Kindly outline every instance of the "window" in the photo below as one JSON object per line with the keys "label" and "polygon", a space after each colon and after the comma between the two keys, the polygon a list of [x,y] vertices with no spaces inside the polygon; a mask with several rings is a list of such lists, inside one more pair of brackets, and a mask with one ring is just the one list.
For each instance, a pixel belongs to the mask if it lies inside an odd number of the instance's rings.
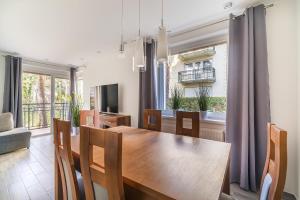
{"label": "window", "polygon": [[22,72],[22,98],[23,120],[23,125],[29,129],[33,129],[48,128],[51,126],[51,116],[63,119],[68,119],[69,115],[69,104],[70,84],[70,80],[63,78],[57,78],[50,75],[27,72]]}
{"label": "window", "polygon": [[[163,89],[166,94],[165,102],[159,99],[160,108],[170,110],[170,100],[173,87],[179,87],[182,91],[184,98],[183,104],[181,109],[189,111],[200,111],[197,105],[196,92],[200,84],[209,88],[210,94],[209,111],[223,113],[225,116],[226,108],[227,78],[227,43],[213,45],[212,46],[174,55],[170,57],[168,68],[164,71],[165,83],[163,86],[159,84],[158,92],[161,96]],[[162,76],[163,70],[158,70],[159,77]]]}
{"label": "window", "polygon": [[50,123],[51,93],[51,76],[39,74],[28,73],[24,72],[22,75],[22,98],[23,118],[23,122],[24,126],[30,129],[39,128],[43,128],[47,127]]}
{"label": "window", "polygon": [[184,69],[187,70],[193,70],[193,63],[188,63],[190,64],[184,64]]}

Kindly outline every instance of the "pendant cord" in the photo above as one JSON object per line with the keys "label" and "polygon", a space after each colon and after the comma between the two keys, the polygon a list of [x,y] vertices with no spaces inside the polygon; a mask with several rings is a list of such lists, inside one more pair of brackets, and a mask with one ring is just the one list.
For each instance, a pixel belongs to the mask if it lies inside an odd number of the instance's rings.
{"label": "pendant cord", "polygon": [[122,4],[121,17],[121,44],[123,44],[124,38],[123,39],[124,31],[124,0],[122,0]]}
{"label": "pendant cord", "polygon": [[161,25],[163,28],[164,24],[164,19],[163,21],[164,13],[164,1],[162,0],[161,2],[162,6],[161,4],[161,12],[162,14],[161,18],[162,16],[161,21]]}
{"label": "pendant cord", "polygon": [[141,16],[141,11],[140,13],[141,8],[141,4],[140,1],[142,0],[139,0],[139,38],[141,35],[141,22],[140,24],[141,18],[140,20]]}

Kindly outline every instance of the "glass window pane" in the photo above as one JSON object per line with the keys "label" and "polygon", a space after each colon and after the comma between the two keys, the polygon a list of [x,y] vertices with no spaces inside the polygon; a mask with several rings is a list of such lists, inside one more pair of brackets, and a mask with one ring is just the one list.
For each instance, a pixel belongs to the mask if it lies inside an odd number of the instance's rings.
{"label": "glass window pane", "polygon": [[224,43],[213,46],[171,56],[170,61],[169,68],[165,74],[166,80],[166,88],[168,109],[170,109],[170,101],[172,89],[177,86],[182,89],[184,97],[184,103],[181,109],[192,111],[199,111],[197,104],[197,99],[196,91],[200,84],[210,88],[210,94],[209,111],[226,113],[227,76],[227,43]]}
{"label": "glass window pane", "polygon": [[70,80],[66,79],[55,78],[55,97],[54,112],[55,117],[60,118],[65,120],[68,119],[69,114],[69,110],[70,92]]}
{"label": "glass window pane", "polygon": [[50,127],[51,121],[50,117],[51,113],[51,77],[46,75],[29,73],[24,72],[22,75],[22,90],[23,118],[23,122],[24,126],[30,129],[43,128]]}

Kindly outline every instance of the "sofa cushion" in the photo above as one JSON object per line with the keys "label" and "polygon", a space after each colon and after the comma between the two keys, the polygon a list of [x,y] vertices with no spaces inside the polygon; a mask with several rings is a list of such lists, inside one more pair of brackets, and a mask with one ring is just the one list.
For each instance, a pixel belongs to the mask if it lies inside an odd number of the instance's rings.
{"label": "sofa cushion", "polygon": [[11,130],[2,132],[0,132],[0,137],[4,136],[13,135],[26,133],[30,132],[27,128],[23,127],[19,127],[21,128],[15,128]]}
{"label": "sofa cushion", "polygon": [[3,113],[1,114],[0,115],[0,132],[7,131],[9,131],[13,129],[14,127],[13,117],[12,113]]}

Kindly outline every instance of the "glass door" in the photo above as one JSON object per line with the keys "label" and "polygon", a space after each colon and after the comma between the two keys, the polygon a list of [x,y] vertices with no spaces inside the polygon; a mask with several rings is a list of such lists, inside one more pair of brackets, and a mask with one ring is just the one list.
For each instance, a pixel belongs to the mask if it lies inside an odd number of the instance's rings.
{"label": "glass door", "polygon": [[54,116],[55,118],[59,118],[64,120],[68,120],[69,118],[69,114],[70,90],[70,80],[66,79],[59,78],[55,78],[55,89],[54,94],[55,92],[54,101]]}
{"label": "glass door", "polygon": [[23,119],[23,125],[29,129],[46,129],[50,127],[51,123],[51,117],[50,119],[51,113],[51,76],[46,75],[42,74],[37,74],[24,72],[22,75],[22,97]]}
{"label": "glass door", "polygon": [[22,72],[22,100],[23,118],[23,122],[24,126],[31,130],[33,135],[37,135],[46,134],[50,133],[50,128],[52,124],[52,118],[54,117],[59,118],[65,120],[69,120],[69,109],[70,81],[69,79],[59,78],[53,76],[28,72]]}

